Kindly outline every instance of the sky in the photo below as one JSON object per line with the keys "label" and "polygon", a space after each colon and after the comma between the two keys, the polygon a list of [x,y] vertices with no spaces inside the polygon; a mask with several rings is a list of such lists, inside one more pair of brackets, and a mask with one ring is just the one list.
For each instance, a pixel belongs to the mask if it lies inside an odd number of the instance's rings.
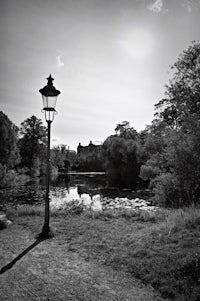
{"label": "sky", "polygon": [[52,125],[51,145],[65,144],[71,149],[76,150],[79,142],[83,145],[87,145],[91,141],[96,144],[102,143],[109,135],[113,134],[117,124],[126,120],[138,131],[144,130],[146,125],[150,124],[154,117],[154,105],[165,96],[165,86],[169,81],[171,74],[170,68],[175,62],[180,54],[190,46],[193,40],[200,41],[200,0],[55,0],[0,0],[0,108],[17,127],[26,119],[34,115],[41,119],[45,123],[45,118],[42,112],[42,99],[39,90],[47,84],[46,78],[51,74],[54,79],[54,86],[62,92],[58,97],[56,109],[58,113]]}

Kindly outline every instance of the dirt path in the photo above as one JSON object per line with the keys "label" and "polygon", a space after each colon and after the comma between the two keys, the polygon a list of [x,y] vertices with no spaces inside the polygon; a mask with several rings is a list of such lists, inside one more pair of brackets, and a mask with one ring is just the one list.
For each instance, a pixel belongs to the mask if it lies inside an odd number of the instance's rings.
{"label": "dirt path", "polygon": [[[68,250],[67,243],[62,242],[56,237],[50,240],[43,241],[32,247],[32,249],[12,266],[0,275],[0,301],[22,301],[43,300],[48,301],[64,300],[69,301],[73,300],[92,301],[102,300],[107,301],[161,301],[162,299],[156,295],[152,288],[143,285],[137,280],[133,278],[128,274],[114,270],[109,267],[99,265],[96,262],[86,261],[77,253]],[[0,231],[0,269],[5,266],[20,254],[28,247],[34,243],[33,233],[28,229],[20,225],[14,224],[7,229]]]}

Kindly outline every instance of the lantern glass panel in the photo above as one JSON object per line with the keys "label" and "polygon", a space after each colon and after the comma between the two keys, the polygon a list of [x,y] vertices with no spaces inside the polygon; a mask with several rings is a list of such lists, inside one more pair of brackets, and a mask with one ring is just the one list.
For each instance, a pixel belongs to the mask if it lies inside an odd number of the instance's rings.
{"label": "lantern glass panel", "polygon": [[43,107],[44,105],[43,109],[46,110],[55,110],[56,103],[57,99],[57,96],[48,96],[42,95],[43,103]]}

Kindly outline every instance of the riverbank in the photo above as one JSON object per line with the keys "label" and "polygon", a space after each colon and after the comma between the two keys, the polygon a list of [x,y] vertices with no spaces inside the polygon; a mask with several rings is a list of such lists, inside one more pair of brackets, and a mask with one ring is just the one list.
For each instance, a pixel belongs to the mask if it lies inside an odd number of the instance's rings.
{"label": "riverbank", "polygon": [[[149,212],[144,211],[116,210],[107,210],[103,212],[86,211],[81,213],[77,211],[71,212],[71,214],[62,211],[52,212],[51,225],[55,233],[55,237],[51,240],[45,241],[46,246],[51,246],[41,252],[37,252],[37,257],[31,257],[31,251],[28,256],[30,262],[34,259],[42,260],[41,266],[44,267],[46,258],[51,254],[54,260],[56,260],[55,254],[52,255],[53,250],[62,249],[62,254],[77,256],[86,263],[94,263],[102,267],[108,268],[117,273],[125,273],[129,280],[137,278],[142,281],[145,285],[151,285],[165,298],[184,301],[183,300],[197,301],[200,295],[200,287],[199,283],[200,275],[199,267],[200,263],[200,256],[199,252],[200,242],[200,209],[196,208],[190,208],[183,210],[161,210]],[[0,251],[1,254],[5,254],[1,261],[1,266],[9,262],[14,256],[12,252],[15,250],[15,255],[21,251],[20,240],[24,240],[24,246],[27,238],[34,237],[41,230],[43,219],[43,212],[39,208],[22,210],[22,207],[18,213],[9,211],[9,219],[13,220],[13,224],[6,229],[2,230],[0,248],[5,249]],[[13,241],[7,239],[6,231],[9,231],[12,238],[12,231],[14,241],[17,234],[18,236],[17,248],[13,246]],[[34,277],[39,273],[45,273],[45,269],[34,271]],[[65,256],[61,259],[59,254],[57,254],[61,261],[65,262]],[[68,300],[89,300],[91,299],[70,299]],[[143,300],[157,300],[155,299],[140,299]],[[57,273],[62,273],[58,268]],[[25,238],[22,236],[25,230]],[[100,298],[90,300],[102,300]],[[23,262],[23,258],[18,263]],[[133,298],[128,300],[138,300]],[[52,243],[54,247],[52,251]]]}

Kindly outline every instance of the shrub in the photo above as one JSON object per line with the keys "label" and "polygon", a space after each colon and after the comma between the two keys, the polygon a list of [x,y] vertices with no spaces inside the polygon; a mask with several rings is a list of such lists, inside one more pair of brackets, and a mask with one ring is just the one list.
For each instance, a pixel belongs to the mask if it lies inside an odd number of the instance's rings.
{"label": "shrub", "polygon": [[146,181],[150,179],[155,177],[158,173],[158,168],[157,168],[150,166],[142,165],[140,169],[140,175],[139,175],[142,180]]}
{"label": "shrub", "polygon": [[32,161],[32,166],[30,171],[30,175],[33,177],[36,177],[40,176],[40,161],[39,157],[35,156]]}
{"label": "shrub", "polygon": [[179,186],[179,183],[175,175],[170,173],[166,173],[160,175],[155,178],[151,184],[155,185],[154,186],[153,192],[155,193],[155,197],[153,199],[155,202],[162,206],[177,207],[179,206],[181,202]]}
{"label": "shrub", "polygon": [[6,166],[3,166],[0,162],[0,187],[10,187],[15,185],[17,177],[17,173],[13,170],[8,170],[8,172]]}

